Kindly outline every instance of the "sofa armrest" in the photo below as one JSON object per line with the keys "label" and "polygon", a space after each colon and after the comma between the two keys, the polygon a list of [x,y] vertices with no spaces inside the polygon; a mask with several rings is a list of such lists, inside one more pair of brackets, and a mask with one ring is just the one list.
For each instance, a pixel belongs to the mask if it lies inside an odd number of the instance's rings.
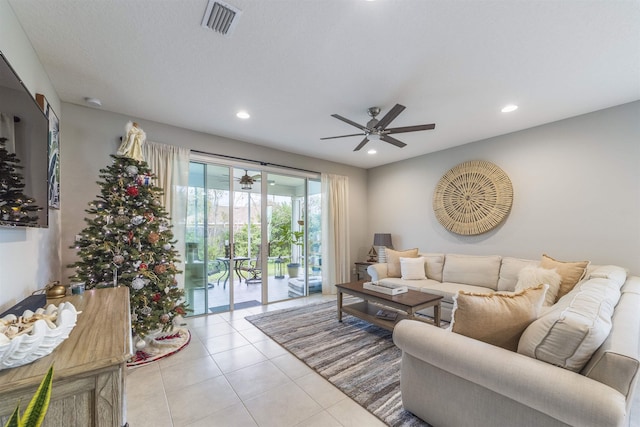
{"label": "sofa armrest", "polygon": [[566,370],[541,361],[417,321],[403,320],[396,325],[393,334],[394,343],[405,353],[450,374],[464,379],[548,415],[569,425],[584,426],[615,426],[622,425],[627,414],[625,396],[610,387],[571,371]]}
{"label": "sofa armrest", "polygon": [[375,263],[377,264],[372,264],[367,267],[367,272],[373,281],[377,281],[388,277],[387,272],[387,263]]}

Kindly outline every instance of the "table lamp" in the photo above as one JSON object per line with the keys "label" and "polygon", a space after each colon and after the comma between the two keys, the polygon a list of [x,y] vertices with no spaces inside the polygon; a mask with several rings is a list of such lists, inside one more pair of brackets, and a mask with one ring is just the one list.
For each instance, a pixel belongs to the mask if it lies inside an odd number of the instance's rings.
{"label": "table lamp", "polygon": [[390,233],[374,233],[374,241],[373,245],[378,248],[377,253],[378,251],[378,263],[386,263],[386,248],[392,248],[392,239]]}

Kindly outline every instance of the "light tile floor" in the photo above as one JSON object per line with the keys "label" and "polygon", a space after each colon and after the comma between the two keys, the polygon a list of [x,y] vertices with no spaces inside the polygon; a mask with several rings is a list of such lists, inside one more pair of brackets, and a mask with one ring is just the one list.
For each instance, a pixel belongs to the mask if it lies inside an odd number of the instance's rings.
{"label": "light tile floor", "polygon": [[383,423],[243,318],[248,315],[327,300],[335,301],[335,296],[314,295],[309,297],[219,314],[186,319],[193,337],[190,344],[175,355],[141,367],[128,370],[126,391],[127,417],[130,427],[172,427],[239,426],[280,427],[385,426]]}

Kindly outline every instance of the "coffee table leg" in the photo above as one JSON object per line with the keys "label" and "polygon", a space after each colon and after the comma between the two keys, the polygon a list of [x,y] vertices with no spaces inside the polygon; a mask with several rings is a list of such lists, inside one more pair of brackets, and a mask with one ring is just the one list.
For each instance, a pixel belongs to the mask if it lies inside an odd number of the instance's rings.
{"label": "coffee table leg", "polygon": [[440,311],[440,304],[439,302],[435,305],[434,306],[434,322],[435,326],[440,327],[441,316]]}
{"label": "coffee table leg", "polygon": [[340,322],[342,322],[342,313],[343,297],[343,293],[340,291],[338,291],[337,300],[338,320]]}

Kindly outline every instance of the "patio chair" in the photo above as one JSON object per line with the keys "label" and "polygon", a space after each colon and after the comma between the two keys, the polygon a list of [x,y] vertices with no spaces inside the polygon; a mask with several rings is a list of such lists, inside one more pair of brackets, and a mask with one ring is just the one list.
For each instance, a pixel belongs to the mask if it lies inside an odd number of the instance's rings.
{"label": "patio chair", "polygon": [[247,272],[249,276],[245,280],[246,284],[254,283],[258,283],[262,281],[261,274],[261,261],[260,250],[258,249],[257,253],[255,258],[248,261],[247,265],[242,265],[238,267],[240,271],[241,270]]}

